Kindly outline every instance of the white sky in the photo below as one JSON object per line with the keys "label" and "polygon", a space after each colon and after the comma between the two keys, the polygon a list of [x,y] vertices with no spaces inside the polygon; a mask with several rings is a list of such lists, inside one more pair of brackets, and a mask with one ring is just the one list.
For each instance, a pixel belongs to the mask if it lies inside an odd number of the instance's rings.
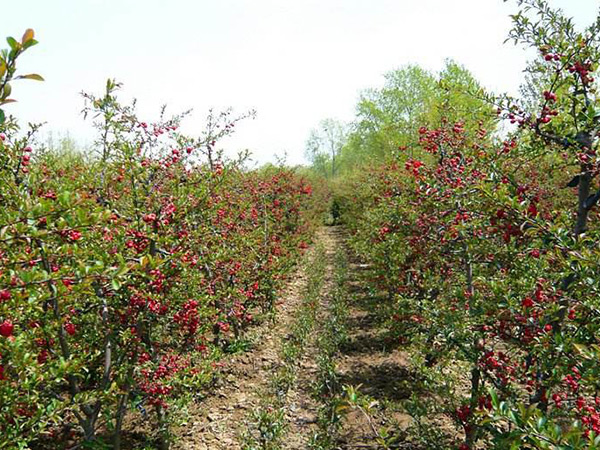
{"label": "white sky", "polygon": [[[290,164],[303,162],[304,144],[311,128],[326,116],[350,121],[361,89],[381,86],[385,72],[411,62],[437,71],[448,57],[465,65],[487,88],[516,93],[527,53],[509,43],[502,44],[511,26],[508,15],[517,11],[516,1],[488,0],[120,0],[1,0],[0,4],[5,27],[0,34],[20,38],[25,28],[33,27],[40,44],[21,57],[20,73],[39,72],[46,82],[24,81],[13,84],[13,94],[20,102],[6,109],[19,117],[22,123],[44,121],[55,136],[67,132],[84,146],[94,138],[91,122],[84,122],[80,114],[83,104],[79,91],[101,93],[108,76],[124,83],[123,99],[137,98],[141,119],[153,119],[165,102],[172,113],[194,108],[194,115],[185,122],[184,130],[198,134],[208,107],[224,108],[230,106],[239,112],[255,107],[258,119],[240,124],[234,137],[221,143],[229,153],[248,148],[259,162],[271,161],[286,150]],[[550,0],[551,5],[560,7],[582,27],[595,19],[600,0]]]}

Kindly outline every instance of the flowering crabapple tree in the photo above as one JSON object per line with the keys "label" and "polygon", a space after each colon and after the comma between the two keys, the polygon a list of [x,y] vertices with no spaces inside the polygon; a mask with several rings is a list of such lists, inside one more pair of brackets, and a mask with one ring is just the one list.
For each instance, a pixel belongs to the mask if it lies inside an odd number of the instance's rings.
{"label": "flowering crabapple tree", "polygon": [[597,369],[589,363],[596,353],[597,270],[596,261],[598,230],[596,205],[600,197],[596,179],[598,174],[597,150],[600,112],[595,75],[600,59],[599,20],[582,31],[577,30],[572,21],[543,1],[519,1],[522,10],[513,17],[514,27],[509,36],[514,42],[537,50],[538,56],[527,68],[538,89],[529,105],[507,97],[499,98],[499,115],[517,125],[522,144],[519,157],[541,165],[544,171],[533,171],[535,183],[556,197],[553,201],[535,208],[535,220],[529,220],[527,232],[538,244],[530,253],[534,258],[543,260],[532,308],[545,324],[546,338],[534,341],[527,353],[535,370],[535,388],[528,402],[537,408],[515,412],[515,401],[496,405],[504,417],[514,417],[513,424],[535,445],[544,448],[567,443],[575,448],[594,448],[598,445],[597,396]]}
{"label": "flowering crabapple tree", "polygon": [[[127,424],[137,414],[150,418],[158,447],[167,448],[171,442],[170,427],[180,405],[211,379],[221,352],[253,322],[255,314],[272,309],[275,292],[305,245],[311,224],[304,218],[312,188],[288,168],[269,173],[242,170],[241,161],[223,159],[216,150],[217,140],[230,134],[239,118],[228,112],[209,116],[209,129],[199,138],[186,137],[178,130],[183,114],[148,122],[137,118],[134,105],[122,105],[117,96],[118,84],[110,79],[102,96],[85,94],[85,115],[92,118],[99,132],[94,158],[56,156],[32,151],[34,129],[19,138],[17,119],[2,117],[0,131],[0,309],[0,448],[25,448],[29,445],[94,446],[110,439],[112,447],[118,449]],[[1,54],[2,105],[8,101],[17,57],[34,43],[33,32],[27,31],[20,43],[9,37],[10,50]],[[20,78],[42,79],[37,74]]]}
{"label": "flowering crabapple tree", "polygon": [[[525,100],[485,95],[490,104],[494,104],[501,119],[515,125],[515,130],[501,137],[474,116],[421,128],[419,143],[365,183],[364,194],[355,211],[353,246],[373,265],[375,285],[386,290],[397,305],[390,322],[401,340],[412,347],[424,367],[438,372],[438,388],[448,401],[442,408],[424,402],[423,416],[440,414],[454,421],[464,437],[460,448],[596,448],[600,439],[598,381],[597,275],[598,203],[597,180],[598,102],[594,75],[600,58],[598,21],[583,31],[576,31],[572,21],[540,0],[523,0],[509,37],[522,45],[535,47],[539,56],[527,67],[533,83]],[[455,436],[448,436],[444,449],[454,444]]]}

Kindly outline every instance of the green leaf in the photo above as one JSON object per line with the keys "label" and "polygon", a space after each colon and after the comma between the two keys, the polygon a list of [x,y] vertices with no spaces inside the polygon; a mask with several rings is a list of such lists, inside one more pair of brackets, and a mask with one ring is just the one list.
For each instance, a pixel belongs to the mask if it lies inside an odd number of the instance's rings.
{"label": "green leaf", "polygon": [[499,404],[499,402],[497,394],[495,390],[491,389],[489,389],[489,393],[491,398],[491,402],[494,408],[497,409]]}
{"label": "green leaf", "polygon": [[66,207],[70,205],[71,193],[68,191],[62,191],[58,196],[58,200],[61,205],[62,206]]}
{"label": "green leaf", "polygon": [[32,39],[23,44],[22,49],[23,47],[23,50],[27,49],[39,43],[38,42],[38,41],[34,39]]}
{"label": "green leaf", "polygon": [[116,277],[121,277],[127,273],[129,272],[130,268],[126,265],[122,265],[119,269],[115,276]]}
{"label": "green leaf", "polygon": [[0,97],[1,99],[5,99],[11,95],[12,89],[11,85],[7,83],[4,87],[2,93]]}
{"label": "green leaf", "polygon": [[537,422],[537,428],[538,430],[542,430],[546,424],[547,422],[547,418],[545,417],[540,417]]}
{"label": "green leaf", "polygon": [[40,81],[44,81],[44,78],[38,74],[28,74],[26,75],[22,75],[15,78],[18,79],[27,79]]}
{"label": "green leaf", "polygon": [[5,121],[5,117],[6,119],[4,111],[1,108],[0,111],[0,125],[4,123]]}
{"label": "green leaf", "polygon": [[19,42],[17,41],[12,37],[7,37],[7,41],[12,50],[16,50],[21,47],[20,46]]}

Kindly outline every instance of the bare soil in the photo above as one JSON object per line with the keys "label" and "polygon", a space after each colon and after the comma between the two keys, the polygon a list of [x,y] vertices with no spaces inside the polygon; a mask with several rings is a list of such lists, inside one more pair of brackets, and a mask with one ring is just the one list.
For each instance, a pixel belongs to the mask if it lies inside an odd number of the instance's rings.
{"label": "bare soil", "polygon": [[357,261],[352,261],[349,267],[348,287],[350,295],[347,322],[348,339],[341,349],[341,353],[336,365],[342,384],[354,386],[361,393],[367,395],[375,401],[374,414],[370,417],[357,410],[350,411],[343,423],[339,441],[339,449],[379,448],[373,428],[392,425],[396,429],[400,431],[407,428],[411,423],[410,415],[399,412],[395,406],[401,401],[410,397],[414,387],[413,375],[409,369],[408,355],[389,336],[382,311],[386,307],[387,299],[375,296],[367,291],[364,276],[368,273],[369,267]]}
{"label": "bare soil", "polygon": [[[387,427],[401,434],[412,422],[410,416],[402,412],[401,403],[412,395],[418,383],[411,371],[407,353],[401,349],[399,343],[391,340],[384,321],[386,300],[375,296],[366,290],[365,276],[370,268],[354,260],[349,267],[348,288],[349,292],[347,324],[348,338],[335,362],[342,384],[356,387],[375,401],[374,414],[369,417],[359,410],[350,410],[344,419],[338,441],[338,449],[379,448],[373,428]],[[290,327],[302,302],[302,294],[306,288],[307,280],[304,267],[314,259],[314,246],[306,255],[304,264],[299,267],[280,296],[277,315],[274,322],[263,323],[253,330],[253,345],[250,350],[227,359],[213,391],[200,401],[190,406],[187,424],[174,431],[178,439],[172,447],[176,450],[243,450],[243,435],[248,428],[252,411],[258,409],[274,372],[283,363],[279,353],[281,342],[290,334]],[[285,409],[285,434],[282,445],[284,450],[307,449],[311,438],[317,431],[317,416],[320,405],[313,397],[313,384],[317,375],[316,356],[318,352],[316,345],[320,322],[325,320],[329,296],[334,282],[335,255],[338,250],[345,247],[345,236],[341,227],[322,227],[317,234],[314,243],[323,245],[326,251],[325,280],[317,316],[317,325],[300,361],[295,385],[287,394]]]}
{"label": "bare soil", "polygon": [[[178,439],[172,447],[176,450],[235,450],[242,449],[241,437],[248,426],[248,419],[253,409],[259,408],[261,398],[261,394],[267,390],[270,378],[275,368],[282,364],[278,351],[281,340],[289,333],[290,325],[294,318],[294,314],[302,302],[302,293],[308,281],[302,264],[281,295],[275,322],[264,323],[254,330],[254,344],[250,351],[233,356],[227,360],[215,388],[202,401],[190,406],[187,424],[174,431]],[[299,366],[298,380],[295,388],[288,394],[287,425],[285,448],[294,449],[306,448],[307,443],[315,427],[317,406],[310,396],[311,381],[316,370],[314,359],[315,349],[314,344],[310,342]],[[322,228],[317,234],[315,241],[325,246],[327,258],[325,292],[331,282],[333,270],[333,257],[339,244],[338,232],[333,228]],[[314,256],[312,249],[306,256],[308,265]]]}

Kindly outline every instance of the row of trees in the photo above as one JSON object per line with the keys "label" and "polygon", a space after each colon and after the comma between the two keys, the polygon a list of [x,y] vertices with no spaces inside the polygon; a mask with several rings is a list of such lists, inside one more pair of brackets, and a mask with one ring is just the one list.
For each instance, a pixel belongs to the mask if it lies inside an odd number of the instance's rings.
{"label": "row of trees", "polygon": [[[352,148],[359,156],[362,149],[381,164],[373,164],[341,192],[346,202],[345,218],[353,234],[352,247],[373,269],[373,287],[385,293],[392,306],[388,321],[395,337],[411,354],[422,391],[405,402],[406,410],[414,417],[414,446],[426,448],[505,448],[591,449],[600,447],[600,374],[597,362],[600,355],[599,251],[600,231],[597,208],[600,197],[597,178],[600,168],[597,152],[600,127],[600,103],[595,76],[600,60],[600,17],[585,30],[577,31],[571,20],[542,0],[520,0],[510,39],[537,52],[537,57],[529,64],[522,99],[486,94],[465,71],[451,62],[434,83],[417,67],[406,68],[387,80],[419,80],[418,85],[397,83],[403,88],[378,92],[375,103],[362,102],[355,127],[341,153]],[[434,425],[449,418],[457,425],[455,433]]]}
{"label": "row of trees", "polygon": [[362,94],[356,108],[356,119],[348,125],[334,119],[325,119],[312,131],[306,144],[306,155],[315,171],[326,178],[351,174],[358,168],[378,162],[395,155],[399,148],[414,146],[419,127],[426,124],[439,123],[442,119],[453,122],[461,120],[468,115],[476,114],[491,129],[496,119],[490,104],[468,93],[479,92],[482,88],[465,67],[449,59],[440,73],[433,73],[415,65],[409,65],[385,74],[385,83],[382,88],[368,90]]}
{"label": "row of trees", "polygon": [[[117,96],[119,85],[110,79],[102,96],[85,94],[85,114],[98,127],[97,156],[37,151],[33,141],[37,125],[21,133],[17,120],[0,110],[0,358],[0,448],[90,448],[110,440],[113,449],[120,449],[123,433],[136,415],[151,423],[158,447],[167,448],[171,442],[170,424],[185,401],[197,395],[200,387],[209,383],[220,355],[259,315],[273,311],[276,290],[304,248],[311,225],[312,190],[307,182],[283,167],[251,172],[242,170],[241,160],[224,160],[216,150],[217,140],[232,133],[238,119],[229,112],[209,114],[207,131],[197,139],[179,133],[179,124],[185,115],[166,117],[164,113],[154,124],[137,118],[134,105],[122,105]],[[21,54],[37,43],[29,29],[20,41],[8,37],[10,48],[0,53],[0,107],[10,102],[11,84],[19,78],[41,79],[40,75],[17,76],[16,63]]]}

